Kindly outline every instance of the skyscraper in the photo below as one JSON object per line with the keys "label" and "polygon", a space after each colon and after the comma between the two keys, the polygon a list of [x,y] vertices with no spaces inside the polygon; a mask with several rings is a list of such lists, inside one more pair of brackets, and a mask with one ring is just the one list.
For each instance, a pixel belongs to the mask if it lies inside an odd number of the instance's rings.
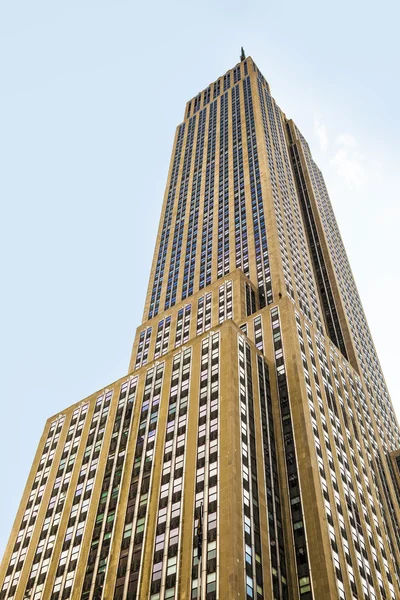
{"label": "skyscraper", "polygon": [[0,600],[125,599],[279,600],[400,599],[400,432],[322,176],[299,129],[277,106],[268,84],[252,59],[241,55],[241,62],[187,103],[183,120],[176,132],[142,323],[137,330],[127,375],[47,420],[0,570]]}

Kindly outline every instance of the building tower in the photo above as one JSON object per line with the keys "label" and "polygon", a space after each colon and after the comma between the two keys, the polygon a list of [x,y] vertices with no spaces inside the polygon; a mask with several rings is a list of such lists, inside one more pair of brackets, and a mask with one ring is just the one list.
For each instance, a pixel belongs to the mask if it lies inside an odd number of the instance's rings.
{"label": "building tower", "polygon": [[142,322],[137,331],[127,376],[47,420],[0,570],[0,600],[114,599],[119,600],[253,600],[400,599],[400,438],[399,429],[323,179],[297,126],[280,110],[255,62],[242,53],[240,62],[186,104],[184,118],[176,132]]}

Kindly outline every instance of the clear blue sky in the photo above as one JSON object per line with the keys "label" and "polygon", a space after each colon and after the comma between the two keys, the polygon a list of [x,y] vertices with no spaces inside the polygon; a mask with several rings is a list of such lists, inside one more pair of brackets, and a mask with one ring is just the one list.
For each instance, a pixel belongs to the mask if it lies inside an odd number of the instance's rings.
{"label": "clear blue sky", "polygon": [[1,341],[0,506],[0,556],[3,551],[46,418],[123,375],[127,369],[132,339],[140,321],[175,127],[182,119],[185,102],[238,62],[241,44],[263,71],[280,106],[300,127],[325,175],[330,193],[393,399],[400,413],[400,385],[398,379],[400,324],[390,316],[399,310],[400,279],[399,274],[400,166],[398,3],[384,0],[379,3],[365,1],[241,2],[143,2],[71,0],[67,2],[3,0],[0,5],[0,61]]}

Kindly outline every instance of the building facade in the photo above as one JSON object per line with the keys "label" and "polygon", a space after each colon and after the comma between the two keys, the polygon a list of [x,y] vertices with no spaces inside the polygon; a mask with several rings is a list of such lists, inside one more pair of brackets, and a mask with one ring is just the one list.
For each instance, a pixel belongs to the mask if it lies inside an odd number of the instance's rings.
{"label": "building facade", "polygon": [[187,103],[184,118],[176,132],[142,323],[137,330],[127,376],[47,420],[0,569],[0,600],[47,599],[186,600],[310,600],[341,599],[398,600],[400,596],[400,432],[322,176],[300,131],[277,105],[264,78],[252,59],[242,55],[242,61]]}

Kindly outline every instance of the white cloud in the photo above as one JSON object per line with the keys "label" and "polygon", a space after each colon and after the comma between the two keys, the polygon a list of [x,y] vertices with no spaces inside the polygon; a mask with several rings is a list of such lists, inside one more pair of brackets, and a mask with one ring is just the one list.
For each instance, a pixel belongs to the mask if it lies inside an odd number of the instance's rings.
{"label": "white cloud", "polygon": [[366,185],[368,177],[368,170],[364,155],[359,152],[357,140],[350,133],[343,133],[337,137],[336,142],[339,146],[331,162],[338,176],[344,180],[349,189],[358,189],[362,188]]}
{"label": "white cloud", "polygon": [[358,144],[356,140],[352,135],[348,133],[344,133],[339,135],[336,140],[338,144],[348,147],[356,147]]}
{"label": "white cloud", "polygon": [[328,138],[326,126],[321,122],[319,117],[314,117],[314,132],[319,141],[320,149],[324,155],[327,151],[328,147]]}

